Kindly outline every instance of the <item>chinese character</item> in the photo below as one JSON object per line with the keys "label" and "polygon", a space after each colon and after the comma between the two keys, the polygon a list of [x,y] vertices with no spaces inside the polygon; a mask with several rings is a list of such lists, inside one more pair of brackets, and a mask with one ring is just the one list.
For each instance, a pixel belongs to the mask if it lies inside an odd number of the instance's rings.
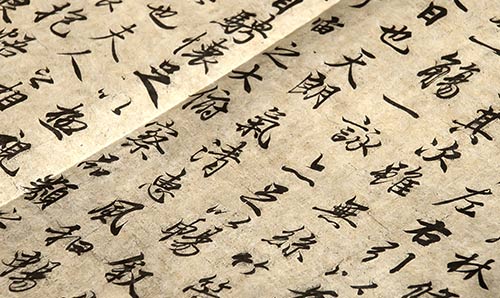
{"label": "chinese character", "polygon": [[322,285],[320,285],[308,289],[304,291],[298,290],[294,290],[288,289],[288,290],[293,293],[297,295],[292,297],[294,298],[319,298],[338,297],[338,295],[335,291],[331,290],[320,290],[321,286]]}
{"label": "chinese character", "polygon": [[376,57],[371,53],[361,48],[361,52],[358,57],[354,58],[349,57],[344,55],[343,56],[346,62],[342,63],[329,63],[325,62],[326,65],[333,67],[338,67],[349,66],[348,75],[348,79],[349,83],[353,89],[357,89],[357,85],[353,78],[353,65],[355,64],[363,66],[365,66],[368,64],[362,59],[364,55],[365,56],[371,59],[376,59]]}
{"label": "chinese character", "polygon": [[[83,9],[76,9],[78,10],[67,11],[66,15],[62,19],[52,23],[50,27],[50,31],[55,35],[62,38],[66,38],[70,31],[69,29],[65,30],[58,29],[58,25],[62,24],[65,25],[69,25],[74,22],[87,20],[86,16],[82,14]],[[44,12],[36,11],[35,16],[34,23],[37,23],[44,19],[53,15],[55,15],[72,5],[68,2],[60,6],[52,5],[53,10],[48,12]]]}
{"label": "chinese character", "polygon": [[129,293],[132,298],[139,298],[139,297],[135,290],[135,284],[147,277],[155,275],[151,272],[146,271],[142,269],[146,264],[144,260],[144,254],[141,252],[139,255],[120,260],[109,262],[108,264],[115,267],[111,271],[106,273],[105,277],[108,283],[112,283],[116,285],[129,287]]}
{"label": "chinese character", "polygon": [[[473,62],[470,65],[465,67],[461,66],[459,69],[464,71],[453,76],[444,77],[441,81],[436,84],[438,88],[436,95],[438,98],[445,99],[451,98],[457,95],[460,90],[458,85],[469,81],[468,79],[473,76],[473,74],[480,71]],[[447,61],[425,69],[417,73],[417,77],[424,77],[421,81],[421,89],[425,89],[430,86],[433,82],[450,73],[452,66],[461,64],[460,60],[455,57],[459,56],[457,52],[451,54],[442,56],[441,59]]]}
{"label": "chinese character", "polygon": [[[500,49],[498,48],[496,48],[486,43],[479,40],[473,35],[469,37],[469,40],[484,47],[493,51],[496,55],[500,56]],[[500,27],[500,20],[498,20],[498,25],[496,26]]]}
{"label": "chinese character", "polygon": [[77,62],[74,57],[74,56],[90,54],[92,52],[89,50],[84,50],[84,51],[68,53],[59,53],[59,55],[61,55],[70,56],[73,69],[75,74],[80,81],[82,81],[82,76],[80,68]]}
{"label": "chinese character", "polygon": [[30,149],[32,144],[20,141],[24,136],[24,132],[20,129],[20,137],[18,138],[14,136],[0,134],[0,168],[7,174],[12,177],[16,176],[19,169],[11,170],[3,163],[6,161],[8,161],[15,157],[21,153]]}
{"label": "chinese character", "polygon": [[45,231],[48,233],[56,234],[56,236],[47,237],[45,240],[45,246],[48,246],[59,240],[64,239],[72,239],[72,241],[66,246],[66,250],[73,252],[80,256],[80,255],[93,249],[93,244],[82,240],[80,236],[71,235],[73,232],[80,230],[81,227],[78,224],[73,226],[60,226],[61,230],[57,230],[49,227]]}
{"label": "chinese character", "polygon": [[100,0],[95,3],[96,8],[97,7],[102,7],[108,5],[109,11],[112,13],[114,10],[113,4],[119,4],[123,3],[122,0]]}
{"label": "chinese character", "polygon": [[276,195],[285,193],[289,190],[287,187],[274,183],[264,186],[264,190],[255,192],[255,197],[244,196],[240,196],[240,200],[247,205],[254,211],[257,216],[261,216],[261,210],[251,201],[262,202],[271,202],[279,200]]}
{"label": "chinese character", "polygon": [[[444,159],[451,159],[449,160],[458,159],[461,155],[461,153],[457,151],[458,147],[458,143],[455,141],[452,145],[447,147],[439,148],[434,149],[434,151],[439,151],[439,153],[432,155],[423,155],[424,152],[431,149],[424,149],[421,147],[415,151],[415,154],[422,157],[424,161],[431,161],[440,160],[440,167],[445,174],[447,170],[447,166]],[[435,147],[439,144],[435,138],[434,138],[431,144]]]}
{"label": "chinese character", "polygon": [[209,71],[209,67],[208,69],[209,64],[218,64],[216,57],[223,56],[224,54],[223,50],[229,50],[224,44],[228,39],[222,39],[217,42],[212,40],[211,44],[202,44],[199,50],[194,50],[190,53],[184,53],[180,55],[184,57],[189,57],[191,58],[188,62],[189,65],[204,65],[204,72],[206,75]]}
{"label": "chinese character", "polygon": [[500,119],[500,112],[495,112],[491,105],[488,110],[482,109],[477,110],[477,113],[480,113],[481,115],[473,120],[466,124],[463,124],[457,120],[453,120],[453,124],[454,123],[460,126],[456,127],[451,127],[449,130],[451,134],[462,129],[471,131],[469,135],[472,144],[475,145],[478,143],[478,139],[477,134],[481,135],[487,139],[487,140],[491,141],[494,139],[486,132],[482,130],[495,121]]}
{"label": "chinese character", "polygon": [[[314,187],[315,183],[313,180],[303,175],[293,168],[283,165],[280,170],[294,174],[297,178],[308,183],[310,187]],[[323,155],[321,152],[320,155],[307,167],[313,170],[320,172],[324,170],[325,166],[319,163],[323,157]]]}
{"label": "chinese character", "polygon": [[334,142],[345,142],[346,146],[345,147],[347,151],[354,151],[362,148],[362,153],[365,158],[368,153],[368,148],[380,147],[382,143],[380,140],[372,141],[371,136],[378,135],[380,134],[380,131],[374,128],[373,130],[368,129],[367,125],[371,124],[370,120],[366,115],[363,124],[365,125],[358,124],[352,121],[345,119],[343,116],[341,120],[353,126],[348,126],[344,129],[341,129],[340,132],[334,134],[330,139]]}
{"label": "chinese character", "polygon": [[65,197],[69,194],[69,190],[73,190],[78,189],[78,186],[69,182],[69,180],[65,178],[61,175],[57,178],[52,177],[49,175],[43,178],[38,178],[35,182],[31,182],[31,187],[24,187],[25,191],[24,199],[31,201],[35,204],[41,204],[41,210],[43,210],[54,203]]}
{"label": "chinese character", "polygon": [[317,109],[327,100],[333,95],[341,90],[339,87],[329,84],[325,84],[325,80],[326,76],[320,72],[316,71],[316,75],[313,75],[313,73],[309,73],[309,75],[297,85],[295,87],[288,91],[288,93],[294,93],[303,94],[303,100],[316,99],[316,101],[313,106],[313,109]]}
{"label": "chinese character", "polygon": [[250,253],[238,253],[240,254],[233,255],[232,258],[233,259],[232,266],[234,267],[238,265],[239,264],[248,264],[252,266],[253,267],[250,271],[244,272],[241,274],[247,275],[251,275],[255,273],[257,268],[261,268],[269,271],[269,268],[265,265],[267,265],[269,261],[258,262],[256,263],[254,262],[253,257]]}
{"label": "chinese character", "polygon": [[6,58],[14,56],[18,53],[25,53],[27,52],[26,48],[28,44],[37,39],[33,36],[30,36],[25,33],[22,39],[14,39],[19,36],[18,29],[19,28],[15,28],[11,30],[6,32],[6,28],[2,28],[0,31],[0,55]]}
{"label": "chinese character", "polygon": [[207,34],[207,32],[206,32],[194,37],[189,37],[182,40],[182,42],[183,44],[174,50],[173,53],[175,55],[184,48],[191,44],[195,42],[199,42],[201,38]]}
{"label": "chinese character", "polygon": [[393,49],[400,54],[405,55],[409,54],[409,49],[407,45],[404,49],[393,44],[389,39],[395,42],[399,42],[412,37],[412,32],[408,30],[408,26],[404,26],[400,29],[396,29],[394,24],[391,28],[380,26],[383,32],[384,33],[380,36],[380,40],[385,44],[389,46]]}
{"label": "chinese character", "polygon": [[89,176],[94,176],[98,177],[108,175],[112,172],[103,168],[99,165],[97,164],[110,164],[120,159],[116,156],[109,153],[107,158],[105,154],[103,154],[99,159],[95,160],[90,160],[82,162],[77,165],[77,167],[79,167],[83,165],[83,169],[90,169],[94,170],[89,173]]}
{"label": "chinese character", "polygon": [[40,85],[39,82],[41,82],[49,84],[53,84],[54,82],[53,78],[49,75],[50,71],[48,67],[43,68],[39,69],[34,73],[39,77],[34,76],[29,79],[30,83],[28,84],[35,89],[39,89]]}
{"label": "chinese character", "polygon": [[63,140],[63,134],[70,136],[75,132],[83,130],[88,127],[86,123],[78,119],[84,117],[84,114],[77,109],[83,107],[83,103],[80,104],[72,108],[67,108],[57,105],[57,108],[61,111],[47,113],[45,122],[39,119],[40,124],[51,131],[56,136],[58,140]]}
{"label": "chinese character", "polygon": [[113,30],[109,30],[110,34],[104,36],[92,38],[91,39],[95,40],[99,40],[111,38],[111,46],[112,56],[115,62],[118,63],[119,59],[116,51],[115,38],[116,37],[123,40],[125,39],[125,37],[124,33],[128,33],[132,34],[136,33],[132,30],[136,27],[136,24],[131,24],[133,25],[125,26],[121,25],[122,30],[118,32],[114,32]]}
{"label": "chinese character", "polygon": [[[273,51],[269,52],[265,52],[262,54],[270,58],[273,63],[278,67],[282,69],[287,69],[289,68],[274,56],[292,57],[296,57],[301,56],[299,52],[292,49],[289,49],[281,47],[275,47]],[[291,45],[294,49],[297,45],[296,43],[292,41]]]}
{"label": "chinese character", "polygon": [[15,89],[17,86],[22,85],[22,82],[18,82],[18,83],[10,87],[0,84],[0,111],[3,111],[11,107],[28,99],[28,96],[20,91]]}
{"label": "chinese character", "polygon": [[197,285],[190,285],[184,288],[183,291],[184,293],[190,291],[200,294],[203,294],[204,296],[193,295],[190,297],[207,297],[220,298],[219,293],[227,289],[231,289],[230,281],[219,282],[216,286],[214,280],[218,275],[213,275],[213,276],[202,278],[199,280]]}
{"label": "chinese character", "polygon": [[491,270],[491,266],[488,266],[496,260],[490,259],[483,264],[473,262],[479,255],[474,253],[469,257],[463,256],[455,253],[455,257],[460,260],[452,262],[447,264],[448,272],[456,272],[465,273],[464,280],[470,279],[475,275],[477,275],[478,281],[481,288],[488,290],[488,288],[485,282],[482,274],[482,270]]}
{"label": "chinese character", "polygon": [[436,220],[434,224],[425,221],[418,218],[418,223],[424,227],[418,229],[410,230],[405,230],[405,232],[411,234],[415,234],[412,239],[412,241],[417,243],[423,246],[427,246],[433,243],[438,242],[441,240],[439,235],[432,233],[435,232],[440,233],[447,237],[449,237],[452,233],[445,227],[445,223],[441,221]]}
{"label": "chinese character", "polygon": [[247,142],[240,142],[238,146],[226,145],[226,149],[223,148],[220,140],[216,139],[211,143],[221,150],[216,151],[212,150],[208,150],[208,148],[204,146],[194,154],[191,156],[190,161],[194,162],[204,157],[197,157],[198,155],[203,153],[211,155],[216,159],[212,163],[208,164],[203,167],[204,175],[205,178],[212,175],[221,169],[228,164],[231,160],[239,164],[240,162],[239,157],[242,152],[242,149],[246,146]]}
{"label": "chinese character", "polygon": [[443,205],[462,200],[464,200],[468,203],[470,204],[465,207],[455,207],[455,209],[459,212],[468,216],[474,218],[476,212],[473,210],[475,206],[484,206],[484,203],[467,199],[470,197],[478,195],[492,195],[491,189],[476,190],[465,187],[466,191],[470,193],[459,197],[447,200],[442,201],[437,203],[433,203],[433,205]]}
{"label": "chinese character", "polygon": [[47,278],[47,274],[60,265],[61,263],[48,260],[46,264],[42,266],[38,265],[41,261],[42,257],[41,253],[37,251],[33,251],[33,253],[26,253],[17,251],[15,254],[14,259],[8,263],[2,260],[3,265],[7,266],[7,269],[0,273],[0,277],[4,277],[9,276],[10,283],[9,287],[9,291],[14,292],[22,292],[31,289],[37,285],[37,281],[42,280]]}
{"label": "chinese character", "polygon": [[133,74],[139,77],[139,78],[144,85],[155,107],[158,108],[158,94],[151,81],[158,82],[168,86],[171,82],[170,75],[180,70],[180,66],[169,62],[165,60],[157,67],[150,66],[150,70],[151,74],[145,74],[138,71],[134,71]]}
{"label": "chinese character", "polygon": [[244,90],[248,93],[250,93],[252,89],[251,90],[251,86],[249,82],[249,78],[251,77],[260,81],[263,79],[261,75],[256,74],[257,70],[259,70],[261,65],[255,64],[252,70],[248,71],[233,70],[231,75],[227,76],[230,78],[235,79],[243,79],[244,81]]}
{"label": "chinese character", "polygon": [[271,240],[265,239],[260,239],[265,242],[271,245],[274,245],[280,248],[283,246],[282,252],[283,256],[287,257],[298,253],[297,260],[302,263],[303,262],[303,258],[301,250],[309,250],[313,244],[317,243],[315,235],[311,233],[307,236],[296,236],[296,233],[303,232],[299,234],[304,234],[306,228],[303,226],[297,229],[288,231],[289,230],[283,230],[281,235],[273,236]]}
{"label": "chinese character", "polygon": [[177,11],[172,10],[170,6],[165,7],[164,5],[160,5],[157,7],[152,6],[154,5],[148,4],[147,7],[151,10],[149,14],[150,17],[157,26],[163,29],[167,30],[171,30],[176,28],[176,26],[169,26],[163,23],[160,19],[168,18],[172,16],[177,15]]}
{"label": "chinese character", "polygon": [[23,6],[27,6],[30,4],[30,0],[3,0],[1,1],[0,2],[0,7],[2,11],[2,18],[5,23],[12,23],[12,22],[8,15],[7,10],[10,10],[15,11],[17,7]]}
{"label": "chinese character", "polygon": [[161,145],[163,142],[167,142],[170,137],[176,138],[178,136],[178,132],[172,128],[175,121],[165,122],[165,124],[161,124],[156,121],[155,122],[149,123],[145,125],[145,128],[149,128],[143,133],[134,138],[130,137],[126,137],[126,142],[121,144],[121,146],[126,147],[132,147],[129,152],[132,154],[140,150],[143,161],[148,159],[148,157],[144,152],[154,148],[162,155],[166,153],[165,152]]}
{"label": "chinese character", "polygon": [[156,178],[152,183],[148,183],[140,185],[139,188],[142,188],[147,185],[148,187],[148,193],[150,198],[159,203],[164,203],[164,198],[166,193],[172,197],[175,197],[173,191],[180,189],[182,185],[180,184],[181,179],[186,173],[185,169],[182,169],[181,173],[177,175],[172,175],[166,172],[165,171],[165,175],[161,175]]}
{"label": "chinese character", "polygon": [[255,37],[255,33],[259,33],[265,40],[267,38],[266,31],[269,31],[273,28],[271,24],[275,17],[276,16],[272,15],[267,20],[263,21],[257,19],[255,13],[245,12],[247,11],[243,10],[241,12],[233,16],[228,18],[224,18],[224,22],[212,21],[210,23],[215,23],[220,25],[224,30],[224,34],[234,34],[236,33],[243,37],[241,39],[233,37],[233,41],[238,44],[242,44],[247,42],[251,40]]}
{"label": "chinese character", "polygon": [[208,89],[192,95],[190,95],[190,100],[185,103],[182,107],[182,109],[186,109],[187,107],[191,106],[191,110],[195,110],[195,114],[200,114],[200,118],[203,122],[211,118],[220,112],[224,113],[228,113],[227,106],[230,101],[229,94],[230,96],[230,92],[226,90],[222,90],[224,95],[215,95],[218,89],[217,85],[212,88]]}
{"label": "chinese character", "polygon": [[339,22],[339,18],[334,16],[332,16],[330,20],[319,18],[312,23],[314,25],[311,29],[311,31],[316,32],[317,32],[322,35],[329,33],[334,31],[335,27],[339,27],[340,28],[344,27],[344,24]]}
{"label": "chinese character", "polygon": [[459,298],[460,296],[456,294],[449,291],[448,288],[442,289],[437,292],[430,292],[433,290],[432,286],[432,282],[427,282],[427,283],[411,285],[407,287],[408,289],[412,290],[412,291],[402,296],[402,298],[416,298],[429,293],[429,297],[454,298],[453,297]]}
{"label": "chinese character", "polygon": [[348,218],[351,217],[357,217],[358,213],[362,211],[366,211],[370,209],[366,206],[362,205],[355,202],[356,196],[341,204],[333,206],[332,210],[316,207],[311,208],[320,212],[325,213],[318,215],[318,218],[321,218],[330,223],[338,230],[341,226],[334,220],[341,219],[347,222],[351,227],[356,228],[357,226],[353,221]]}
{"label": "chinese character", "polygon": [[366,285],[350,285],[351,288],[358,290],[357,293],[358,296],[360,296],[364,294],[364,290],[377,288],[379,286],[376,283],[372,282],[370,284]]}
{"label": "chinese character", "polygon": [[196,255],[200,251],[198,247],[201,244],[209,243],[213,241],[211,237],[223,231],[223,229],[215,226],[214,229],[208,229],[203,232],[196,234],[199,228],[195,225],[199,222],[205,222],[206,218],[201,218],[185,225],[182,220],[175,224],[165,229],[162,229],[162,233],[166,235],[158,241],[164,241],[173,238],[170,250],[177,256],[186,257]]}
{"label": "chinese character", "polygon": [[264,149],[267,149],[271,140],[271,136],[270,131],[274,128],[280,126],[279,121],[278,121],[280,117],[284,117],[287,115],[285,113],[280,111],[278,107],[273,107],[275,108],[270,109],[261,116],[260,115],[256,116],[252,119],[248,119],[246,124],[235,123],[237,127],[236,131],[241,133],[242,138],[248,134],[248,133],[253,131],[253,135],[258,141],[259,146]]}
{"label": "chinese character", "polygon": [[303,0],[276,0],[272,2],[272,6],[278,9],[277,15],[278,14],[279,15],[285,12],[289,9],[303,2]]}
{"label": "chinese character", "polygon": [[19,215],[17,215],[17,211],[14,207],[13,210],[10,212],[5,212],[1,210],[0,211],[0,229],[6,229],[7,227],[2,221],[2,220],[19,221],[23,218]]}
{"label": "chinese character", "polygon": [[372,256],[370,256],[363,258],[361,262],[367,262],[372,260],[378,258],[379,254],[380,253],[384,252],[387,250],[394,249],[399,247],[399,244],[395,242],[385,241],[390,245],[386,246],[371,247],[366,253]]}
{"label": "chinese character", "polygon": [[401,162],[397,166],[393,163],[394,164],[389,165],[384,169],[377,171],[373,171],[369,173],[376,178],[369,183],[372,185],[390,182],[393,184],[387,190],[387,192],[393,192],[401,196],[405,197],[415,185],[420,185],[420,183],[415,179],[424,176],[419,172],[421,169],[421,167],[401,173],[401,170],[408,168],[408,165]]}
{"label": "chinese character", "polygon": [[127,222],[118,225],[119,220],[129,213],[143,209],[144,205],[137,203],[127,201],[123,200],[115,200],[107,205],[103,207],[93,209],[87,213],[90,214],[96,214],[89,219],[94,220],[99,220],[102,224],[107,224],[107,219],[112,220],[110,226],[110,230],[113,236],[117,236],[120,232],[123,227]]}
{"label": "chinese character", "polygon": [[[421,18],[426,21],[425,22],[426,27],[427,26],[431,25],[438,20],[446,16],[447,14],[447,9],[444,7],[436,5],[432,2],[431,2],[428,7],[417,16],[417,18]],[[466,12],[469,10],[458,0],[453,0],[454,2],[462,11]]]}

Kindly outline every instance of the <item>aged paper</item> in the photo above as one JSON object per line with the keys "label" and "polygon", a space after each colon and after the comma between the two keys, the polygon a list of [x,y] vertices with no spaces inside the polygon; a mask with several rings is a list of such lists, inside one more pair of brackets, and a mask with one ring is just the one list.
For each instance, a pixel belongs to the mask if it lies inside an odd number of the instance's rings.
{"label": "aged paper", "polygon": [[[1,206],[0,297],[500,297],[499,161],[500,79],[500,3],[491,1],[341,1],[335,4],[316,1],[254,1],[260,24],[271,13],[280,12],[275,3],[299,3],[275,17],[284,21],[274,37],[262,38],[262,26],[248,28],[233,24],[205,42],[242,40],[254,34],[252,40],[227,52],[217,63],[210,63],[207,77],[203,63],[190,66],[180,55],[170,55],[185,37],[205,32],[195,26],[177,37],[167,54],[151,59],[147,54],[156,52],[115,38],[116,46],[128,74],[121,84],[116,77],[106,85],[113,100],[92,109],[92,125],[68,135],[60,131],[65,142],[58,150],[57,134],[45,132],[52,122],[44,108],[27,127],[44,133],[43,155],[32,146],[13,158],[3,158],[8,171],[20,167],[13,181],[19,181],[18,196]],[[158,108],[139,77],[130,71],[148,72],[148,65],[158,68],[163,59],[163,81],[168,74],[169,84],[153,81]],[[97,77],[107,58],[114,64],[109,40],[105,39],[100,59],[85,74],[98,91],[108,79]],[[222,10],[203,19],[220,22],[242,11],[242,6],[205,2]],[[47,98],[47,108],[64,103],[66,108],[77,105],[75,82],[57,90],[68,95],[60,102]],[[21,134],[13,118],[4,122],[19,149],[28,141],[28,128]],[[130,99],[137,105],[123,109],[120,120],[112,120],[110,110]],[[67,127],[78,128],[84,118],[73,115]],[[72,67],[64,80],[75,80]],[[122,15],[115,24],[129,24]],[[92,31],[109,29],[93,24]],[[99,151],[87,158],[90,147]],[[60,167],[48,165],[61,158]],[[26,76],[11,78],[13,84]],[[314,7],[324,11],[316,17]],[[143,48],[144,56],[134,58]],[[35,175],[27,183],[21,179]]]}
{"label": "aged paper", "polygon": [[[30,148],[16,155],[14,160],[1,162],[11,171],[0,179],[0,202],[6,202],[22,194],[22,185],[48,173],[59,173],[159,115],[238,66],[316,16],[334,4],[337,0],[279,1],[245,1],[234,5],[234,0],[185,0],[144,2],[127,0],[99,1],[15,1],[0,1],[5,28],[0,33],[2,45],[0,52],[3,78],[1,83],[2,97],[0,103],[1,134],[20,139],[20,130],[24,135],[22,142],[30,144]],[[46,129],[58,124],[54,114],[71,108],[82,117],[75,119],[81,122],[59,133]]]}

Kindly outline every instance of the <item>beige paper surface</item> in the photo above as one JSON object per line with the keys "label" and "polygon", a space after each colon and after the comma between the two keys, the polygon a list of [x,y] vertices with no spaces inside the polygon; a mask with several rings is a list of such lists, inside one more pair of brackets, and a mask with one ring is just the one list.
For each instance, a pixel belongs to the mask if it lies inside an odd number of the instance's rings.
{"label": "beige paper surface", "polygon": [[[233,0],[203,1],[205,5],[200,5],[197,0],[143,2],[139,1],[112,1],[113,13],[109,8],[108,1],[90,1],[62,2],[52,1],[36,3],[5,10],[12,23],[5,23],[3,36],[15,29],[14,36],[1,38],[8,44],[23,40],[25,35],[36,38],[19,51],[4,45],[1,55],[3,79],[1,85],[7,87],[17,86],[12,91],[2,93],[6,98],[16,90],[28,98],[15,104],[18,100],[5,99],[7,107],[0,112],[1,133],[18,138],[20,129],[26,134],[22,141],[32,144],[30,150],[17,155],[14,161],[4,163],[12,169],[19,169],[15,176],[4,175],[0,181],[0,202],[7,202],[23,193],[21,186],[48,173],[59,173],[82,160],[164,112],[238,66],[319,14],[337,1],[312,0],[278,14],[280,6],[273,6],[273,1],[246,1],[235,5]],[[56,107],[72,108],[82,104],[78,110],[85,115],[81,119],[88,127],[69,136],[63,133],[61,141],[38,121],[45,121],[47,113],[61,111]],[[224,19],[236,16],[242,12],[251,15],[242,20],[250,28],[255,21],[257,26],[275,15],[268,25],[264,25],[262,33],[245,34],[246,28],[232,34],[224,34],[224,27],[214,22],[224,23]],[[185,56],[224,39],[228,40],[222,44],[222,53],[208,58],[208,73],[204,73],[204,63],[188,64],[197,57]],[[169,84],[151,80],[157,94],[157,108],[154,104],[140,78],[134,72],[152,76],[151,67],[169,77]],[[81,10],[86,19],[68,24],[60,23],[53,27],[56,34],[51,31],[52,24],[76,17],[72,12]],[[180,68],[168,75],[160,66],[165,60]],[[63,9],[36,22],[37,12],[50,12],[54,10],[53,5]],[[32,77],[54,82],[34,81],[40,86],[36,88],[30,85]],[[199,39],[189,44],[183,40],[200,36]],[[118,63],[113,57],[112,47],[113,39]],[[110,30],[121,36],[97,39],[111,35]],[[64,39],[57,34],[67,34]],[[160,27],[155,20],[167,28]],[[174,54],[182,45],[186,46]],[[79,80],[75,66],[80,74]],[[14,7],[6,3],[5,7]],[[129,103],[120,110],[115,110]]]}
{"label": "beige paper surface", "polygon": [[[33,60],[43,41],[28,45],[29,53],[15,55],[18,62],[9,66],[9,85],[30,80],[26,70],[50,64],[61,69],[53,84],[43,84],[25,101],[1,112],[2,117],[17,109],[18,117],[1,118],[9,134],[33,145],[6,163],[10,169],[21,168],[15,177],[2,179],[6,192],[1,209],[0,297],[470,297],[498,297],[500,290],[499,169],[499,49],[498,4],[493,2],[442,1],[409,3],[400,1],[305,1],[277,16],[265,40],[258,32],[250,42],[236,46],[234,40],[250,36],[245,33],[225,33],[219,23],[242,10],[255,12],[261,21],[277,11],[269,0],[243,4],[220,0],[204,4],[171,1],[179,14],[163,20],[179,27],[161,32],[145,13],[140,23],[135,13],[145,6],[124,1],[108,17],[109,26],[97,25],[90,12],[105,12],[90,5],[88,21],[71,23],[71,32],[63,42],[72,42],[71,35],[99,36],[109,33],[108,28],[138,22],[137,33],[115,40],[120,62],[112,60],[110,40],[72,40],[76,44],[92,46],[92,58],[77,57],[83,80],[76,79],[70,56],[49,56],[42,61]],[[188,65],[189,57],[171,54],[184,38],[199,34],[212,29],[202,41],[208,43],[225,38],[229,47],[205,75],[203,65]],[[45,113],[57,111],[56,105],[71,107],[84,102],[86,128],[60,140],[38,121],[48,121]],[[180,70],[169,74],[170,85],[152,82],[158,94],[158,110],[134,70],[147,73],[149,65],[156,67],[164,60],[180,65]],[[41,9],[32,5],[8,12],[13,17]],[[40,35],[51,39],[48,22],[40,21]],[[58,52],[60,43],[49,43],[38,51]],[[133,101],[119,116],[110,111],[129,100]],[[157,31],[173,39],[172,43],[155,42]],[[108,96],[99,100],[98,89],[103,88]],[[151,26],[149,31],[139,32],[140,24]],[[83,50],[71,43],[71,50]]]}

